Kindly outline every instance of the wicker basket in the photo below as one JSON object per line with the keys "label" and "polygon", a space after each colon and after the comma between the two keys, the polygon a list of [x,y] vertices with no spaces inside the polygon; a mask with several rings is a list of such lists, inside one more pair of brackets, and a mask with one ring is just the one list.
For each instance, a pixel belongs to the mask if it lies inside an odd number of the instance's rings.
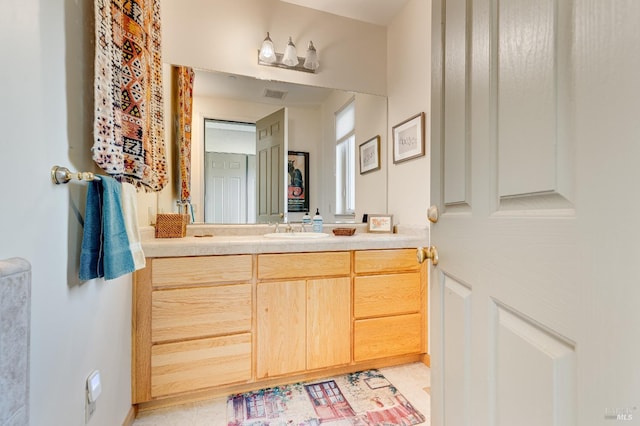
{"label": "wicker basket", "polygon": [[185,214],[158,214],[156,219],[155,232],[155,238],[183,238],[186,234],[186,228],[189,221],[189,215]]}
{"label": "wicker basket", "polygon": [[339,236],[351,236],[355,233],[356,229],[354,228],[334,228],[333,231],[334,235]]}

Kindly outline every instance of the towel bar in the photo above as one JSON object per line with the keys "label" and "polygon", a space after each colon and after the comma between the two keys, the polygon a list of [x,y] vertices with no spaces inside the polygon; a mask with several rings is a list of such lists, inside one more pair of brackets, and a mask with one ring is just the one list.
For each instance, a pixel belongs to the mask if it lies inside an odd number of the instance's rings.
{"label": "towel bar", "polygon": [[58,184],[65,184],[74,179],[81,181],[87,181],[100,180],[100,177],[91,172],[71,172],[68,168],[56,165],[52,167],[51,172],[51,179],[53,183]]}

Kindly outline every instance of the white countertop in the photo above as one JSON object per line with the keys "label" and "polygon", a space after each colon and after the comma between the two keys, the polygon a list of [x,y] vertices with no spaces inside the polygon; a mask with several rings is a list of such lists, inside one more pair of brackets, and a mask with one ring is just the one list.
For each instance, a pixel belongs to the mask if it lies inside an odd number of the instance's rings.
{"label": "white countertop", "polygon": [[[266,238],[263,234],[273,230],[257,224],[253,229],[261,233],[248,235],[250,226],[241,226],[235,227],[226,225],[223,227],[210,225],[190,225],[187,232],[187,236],[183,238],[169,238],[155,239],[152,226],[142,230],[142,246],[146,257],[172,257],[241,254],[304,252],[335,251],[377,249],[412,248],[426,246],[428,242],[426,229],[418,230],[414,229],[406,230],[396,234],[385,234],[369,233],[361,226],[354,226],[358,229],[353,236],[335,236],[331,234],[326,238],[312,239],[280,239]],[[337,225],[335,226],[325,226],[324,232],[330,233],[333,227],[355,227],[353,226]],[[211,236],[196,236],[198,235],[213,235]]]}

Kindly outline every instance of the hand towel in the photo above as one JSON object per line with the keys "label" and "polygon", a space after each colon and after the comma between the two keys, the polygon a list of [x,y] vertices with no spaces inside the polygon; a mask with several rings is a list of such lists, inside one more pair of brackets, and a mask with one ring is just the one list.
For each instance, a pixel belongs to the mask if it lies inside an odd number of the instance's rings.
{"label": "hand towel", "polygon": [[135,270],[133,258],[130,248],[123,217],[121,199],[121,184],[114,179],[106,176],[101,176],[100,180],[90,182],[87,197],[84,228],[80,264],[80,279],[85,280],[103,277],[107,280],[111,280]]}
{"label": "hand towel", "polygon": [[137,203],[137,192],[135,187],[132,184],[126,183],[122,183],[122,205],[124,222],[129,242],[129,246],[133,257],[135,270],[143,269],[146,265],[145,255],[142,248],[139,228],[138,224]]}
{"label": "hand towel", "polygon": [[83,236],[81,250],[79,276],[80,280],[88,280],[104,276],[102,253],[102,206],[102,186],[98,180],[89,182],[87,192],[84,223]]}
{"label": "hand towel", "polygon": [[104,278],[107,280],[113,279],[125,274],[133,272],[135,268],[132,254],[129,247],[129,242],[123,218],[121,200],[121,184],[111,177],[101,176],[103,206],[102,204],[102,219],[104,263]]}

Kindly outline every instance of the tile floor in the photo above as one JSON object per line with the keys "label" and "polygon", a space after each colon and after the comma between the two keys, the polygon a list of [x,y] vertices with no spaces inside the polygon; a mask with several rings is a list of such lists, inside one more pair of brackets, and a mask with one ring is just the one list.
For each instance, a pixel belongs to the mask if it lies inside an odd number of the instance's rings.
{"label": "tile floor", "polygon": [[[138,418],[134,421],[134,426],[226,426],[226,397],[206,401],[188,404],[183,406],[157,410],[146,413],[140,413]],[[404,365],[379,369],[382,373],[427,419],[422,425],[430,425],[430,369],[421,363],[414,363]]]}

